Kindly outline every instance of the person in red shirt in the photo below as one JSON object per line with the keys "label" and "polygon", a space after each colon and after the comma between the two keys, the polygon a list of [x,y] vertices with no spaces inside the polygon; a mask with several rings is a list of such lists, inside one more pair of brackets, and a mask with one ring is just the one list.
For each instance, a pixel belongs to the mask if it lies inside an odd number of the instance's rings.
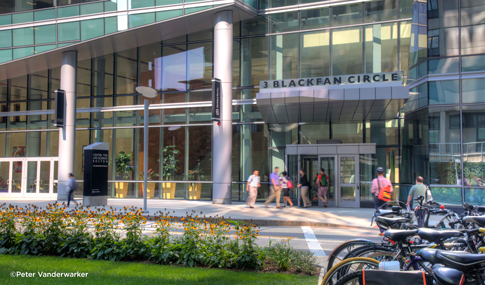
{"label": "person in red shirt", "polygon": [[327,203],[328,199],[327,196],[329,181],[329,177],[325,174],[325,170],[321,167],[320,172],[320,173],[317,178],[317,182],[318,190],[317,195],[319,200],[320,200],[324,203],[324,207],[327,207]]}

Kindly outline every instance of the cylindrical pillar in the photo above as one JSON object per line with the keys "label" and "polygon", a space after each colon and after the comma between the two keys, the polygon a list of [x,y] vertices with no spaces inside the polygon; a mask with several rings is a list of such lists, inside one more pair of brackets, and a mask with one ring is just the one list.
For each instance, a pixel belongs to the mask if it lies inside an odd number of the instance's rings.
{"label": "cylindrical pillar", "polygon": [[231,194],[232,180],[231,176],[232,172],[232,80],[233,24],[233,17],[232,11],[222,11],[215,14],[214,39],[214,77],[221,80],[221,117],[220,124],[213,122],[213,195],[212,199],[214,204],[230,204],[232,199]]}
{"label": "cylindrical pillar", "polygon": [[66,201],[68,197],[65,185],[69,177],[69,173],[74,173],[75,176],[75,179],[81,179],[81,173],[75,173],[74,172],[75,146],[76,124],[76,100],[77,66],[77,51],[67,51],[62,53],[62,62],[60,74],[60,89],[65,90],[65,125],[63,128],[59,128],[59,143],[58,154],[59,158],[58,165],[58,186],[57,201]]}
{"label": "cylindrical pillar", "polygon": [[148,213],[147,206],[147,184],[148,162],[148,129],[149,119],[149,99],[144,99],[144,150],[143,148],[144,154],[144,187],[143,185],[144,190],[143,195],[144,195],[143,210],[144,213]]}

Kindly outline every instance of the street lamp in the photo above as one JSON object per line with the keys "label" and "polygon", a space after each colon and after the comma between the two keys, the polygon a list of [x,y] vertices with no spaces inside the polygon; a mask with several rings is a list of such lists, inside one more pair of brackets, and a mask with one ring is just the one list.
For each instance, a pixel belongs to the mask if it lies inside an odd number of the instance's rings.
{"label": "street lamp", "polygon": [[148,160],[148,129],[149,107],[149,99],[155,98],[158,94],[156,90],[150,87],[142,86],[138,86],[134,89],[144,97],[144,190],[144,194],[143,213],[148,213],[147,206],[147,182]]}

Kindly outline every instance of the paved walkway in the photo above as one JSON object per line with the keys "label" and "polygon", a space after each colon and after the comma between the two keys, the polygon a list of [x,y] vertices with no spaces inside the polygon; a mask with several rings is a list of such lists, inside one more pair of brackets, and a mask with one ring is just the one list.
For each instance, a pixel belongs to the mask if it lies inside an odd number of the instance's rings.
{"label": "paved walkway", "polygon": [[[270,208],[265,208],[263,203],[257,203],[254,209],[248,208],[246,204],[239,202],[228,205],[216,205],[209,201],[167,200],[148,200],[148,210],[151,216],[158,211],[175,211],[174,216],[185,216],[187,212],[194,210],[198,215],[201,211],[205,216],[223,216],[227,219],[248,220],[252,219],[258,226],[283,226],[348,227],[369,228],[374,209],[350,208],[324,208],[318,207],[304,208],[294,207],[290,208],[276,209],[274,203],[270,204]],[[6,203],[20,206],[30,204],[34,204],[40,207],[44,207],[48,204],[57,201],[53,199],[0,198],[0,204]],[[126,206],[130,206],[143,207],[143,199],[108,199],[108,205],[120,209]],[[75,200],[82,201],[80,198]]]}

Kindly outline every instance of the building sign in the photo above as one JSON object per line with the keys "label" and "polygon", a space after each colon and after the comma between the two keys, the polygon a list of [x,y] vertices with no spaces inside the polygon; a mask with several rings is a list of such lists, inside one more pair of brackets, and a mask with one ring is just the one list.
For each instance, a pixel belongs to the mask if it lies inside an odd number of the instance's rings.
{"label": "building sign", "polygon": [[84,189],[83,196],[107,196],[108,192],[108,174],[109,154],[108,150],[101,149],[97,149],[89,148],[90,146],[84,147]]}
{"label": "building sign", "polygon": [[221,101],[220,103],[221,97],[221,83],[220,79],[218,79],[214,78],[213,80],[212,78],[212,121],[220,121],[221,111]]}
{"label": "building sign", "polygon": [[321,77],[308,78],[261,81],[260,84],[260,89],[294,88],[299,87],[333,86],[344,85],[351,85],[379,83],[402,82],[403,74],[402,70],[395,72],[389,72],[365,74],[346,75]]}
{"label": "building sign", "polygon": [[56,89],[55,92],[55,105],[54,126],[55,127],[63,128],[64,127],[65,109],[65,91],[60,89]]}

